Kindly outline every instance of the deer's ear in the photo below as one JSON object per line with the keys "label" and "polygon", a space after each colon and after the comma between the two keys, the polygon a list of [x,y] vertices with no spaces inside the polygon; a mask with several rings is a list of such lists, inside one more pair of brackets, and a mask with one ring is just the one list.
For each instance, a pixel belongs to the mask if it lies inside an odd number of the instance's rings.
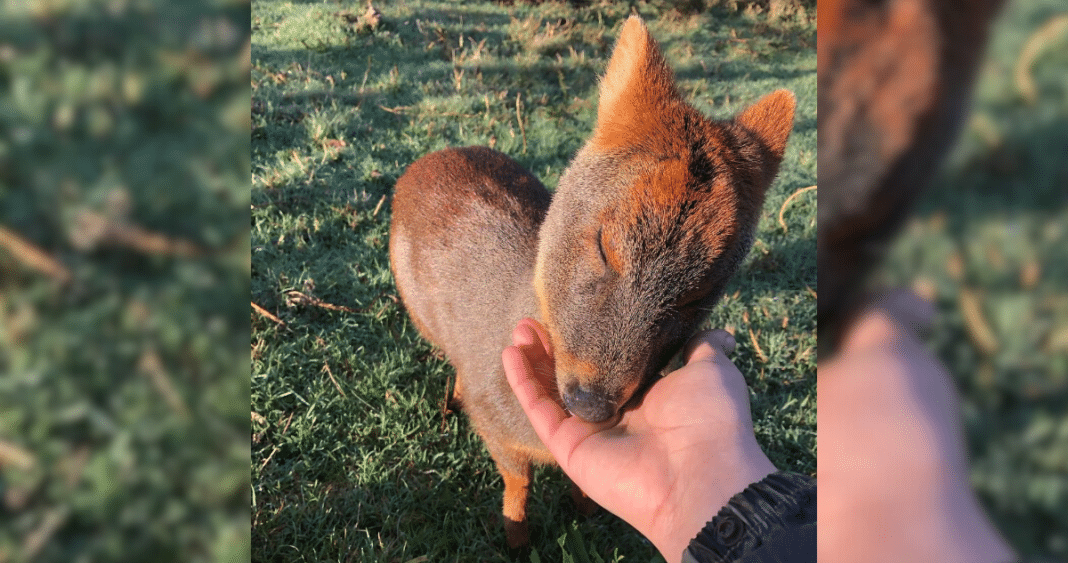
{"label": "deer's ear", "polygon": [[757,102],[736,116],[735,121],[756,136],[776,158],[781,159],[785,151],[786,143],[792,128],[796,102],[794,94],[787,90],[778,90],[763,97]]}
{"label": "deer's ear", "polygon": [[624,24],[607,69],[600,83],[597,126],[593,142],[603,146],[621,146],[641,137],[642,133],[659,122],[658,116],[668,109],[665,102],[680,99],[675,86],[673,73],[667,64],[656,42],[652,38],[640,17],[632,15]]}

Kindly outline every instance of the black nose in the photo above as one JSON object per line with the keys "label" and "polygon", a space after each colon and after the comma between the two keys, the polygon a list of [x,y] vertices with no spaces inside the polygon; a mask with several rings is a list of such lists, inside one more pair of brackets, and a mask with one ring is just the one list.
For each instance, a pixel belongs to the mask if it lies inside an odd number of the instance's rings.
{"label": "black nose", "polygon": [[614,416],[616,412],[616,402],[603,390],[596,387],[584,388],[575,381],[567,385],[562,398],[564,405],[570,413],[592,423],[602,422]]}

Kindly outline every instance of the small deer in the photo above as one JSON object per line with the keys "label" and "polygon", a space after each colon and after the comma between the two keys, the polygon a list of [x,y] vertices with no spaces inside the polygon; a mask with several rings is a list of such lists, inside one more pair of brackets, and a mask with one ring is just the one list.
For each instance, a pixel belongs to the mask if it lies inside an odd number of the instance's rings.
{"label": "small deer", "polygon": [[[502,474],[505,489],[503,510],[508,547],[517,548],[529,543],[526,508],[533,463],[556,463],[534,432],[505,379],[500,355],[519,319],[536,318],[546,329],[555,358],[555,378],[561,404],[572,414],[590,422],[608,421],[636,402],[701,323],[750,248],[766,192],[778,170],[792,126],[795,103],[793,93],[782,90],[771,93],[729,121],[711,121],[685,102],[676,88],[672,71],[640,18],[627,19],[601,84],[596,129],[562,176],[552,196],[535,177],[508,156],[485,147],[452,148],[426,155],[411,165],[397,182],[392,208],[389,258],[400,295],[418,331],[445,353],[458,374],[452,399],[466,412]],[[572,488],[577,502],[583,504],[580,490]]]}

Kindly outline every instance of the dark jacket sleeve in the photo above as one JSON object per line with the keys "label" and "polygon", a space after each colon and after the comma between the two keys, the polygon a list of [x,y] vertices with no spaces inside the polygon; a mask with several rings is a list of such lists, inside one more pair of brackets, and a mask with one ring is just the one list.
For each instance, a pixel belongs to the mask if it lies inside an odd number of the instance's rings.
{"label": "dark jacket sleeve", "polygon": [[816,484],[814,478],[787,472],[778,472],[769,475],[733,497],[691,542],[683,554],[683,563],[807,563],[816,561]]}

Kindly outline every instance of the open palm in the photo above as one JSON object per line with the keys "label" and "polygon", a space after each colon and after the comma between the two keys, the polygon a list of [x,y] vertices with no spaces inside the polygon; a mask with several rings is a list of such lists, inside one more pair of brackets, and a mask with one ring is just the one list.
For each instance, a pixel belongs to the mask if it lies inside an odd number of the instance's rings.
{"label": "open palm", "polygon": [[507,377],[537,433],[571,479],[595,502],[622,518],[652,540],[669,561],[677,560],[688,541],[735,494],[775,470],[755,441],[745,380],[724,353],[733,347],[733,338],[724,331],[703,332],[693,338],[682,355],[688,364],[658,381],[648,392],[639,406],[626,412],[620,420],[594,425],[566,413],[547,390],[553,388],[553,358],[544,329],[533,320],[523,319],[513,333],[513,346],[504,350],[503,359]]}

